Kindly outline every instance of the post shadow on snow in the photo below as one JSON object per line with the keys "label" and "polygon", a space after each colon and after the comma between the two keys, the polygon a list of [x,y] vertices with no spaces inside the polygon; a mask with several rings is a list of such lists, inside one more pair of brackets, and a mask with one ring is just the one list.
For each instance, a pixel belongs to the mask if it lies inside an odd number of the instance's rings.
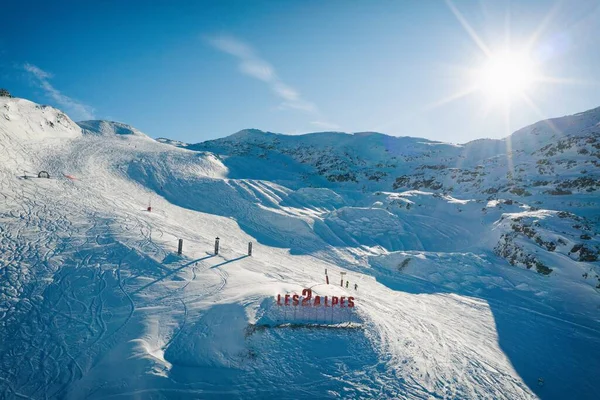
{"label": "post shadow on snow", "polygon": [[[476,294],[465,290],[455,290],[421,279],[396,272],[378,269],[374,275],[378,282],[393,290],[416,294],[454,294],[479,298],[487,302],[495,322],[499,346],[525,384],[541,399],[593,399],[598,395],[597,381],[600,374],[600,326],[585,326],[586,321],[577,321],[576,317],[567,320],[555,315],[547,315],[552,307],[546,307],[536,299],[523,294],[507,297],[506,292],[499,289],[493,290],[484,290]],[[540,275],[538,279],[548,279]]]}
{"label": "post shadow on snow", "polygon": [[[130,293],[132,294],[137,294],[142,291],[155,284],[173,275],[187,267],[196,263],[210,258],[215,257],[215,255],[208,255],[208,256],[193,260],[175,269],[171,270],[166,274],[155,280],[151,282]],[[173,259],[172,255],[168,255],[165,259],[166,263],[171,263]]]}
{"label": "post shadow on snow", "polygon": [[230,263],[241,260],[250,256],[246,255],[242,255],[244,256],[237,257],[237,258],[226,261],[219,264],[217,264],[209,268],[212,269],[217,268]]}

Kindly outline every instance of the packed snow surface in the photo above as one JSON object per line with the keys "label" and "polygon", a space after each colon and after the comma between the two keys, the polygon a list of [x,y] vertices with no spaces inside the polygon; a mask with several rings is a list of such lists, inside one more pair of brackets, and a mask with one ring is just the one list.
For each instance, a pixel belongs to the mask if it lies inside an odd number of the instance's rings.
{"label": "packed snow surface", "polygon": [[[553,121],[554,131],[541,124],[516,132],[512,145],[521,152],[507,158],[505,141],[480,141],[456,145],[370,133],[355,134],[325,133],[293,137],[248,130],[224,139],[191,146],[171,140],[156,141],[124,123],[88,120],[78,125],[58,110],[19,99],[0,99],[0,398],[391,398],[596,399],[600,362],[600,310],[598,248],[597,168],[592,155],[568,149],[568,141],[594,150],[600,116],[598,110]],[[354,297],[355,309],[277,307],[276,294],[298,294],[310,287],[316,296]],[[531,163],[541,170],[553,164],[553,178],[535,185],[526,177],[506,187],[507,176],[491,176],[509,160],[513,168]],[[560,149],[549,149],[557,132],[563,129],[566,139]],[[540,190],[568,190],[572,193],[550,199]],[[220,254],[214,255],[214,238],[220,237]],[[183,238],[183,255],[176,254],[178,240]],[[450,169],[448,160],[460,161],[460,168]],[[41,170],[49,172],[50,179],[36,177]],[[549,161],[536,163],[540,150]],[[349,287],[338,284],[343,271]],[[247,256],[248,242],[253,242],[253,256]],[[454,191],[445,190],[452,180]]]}

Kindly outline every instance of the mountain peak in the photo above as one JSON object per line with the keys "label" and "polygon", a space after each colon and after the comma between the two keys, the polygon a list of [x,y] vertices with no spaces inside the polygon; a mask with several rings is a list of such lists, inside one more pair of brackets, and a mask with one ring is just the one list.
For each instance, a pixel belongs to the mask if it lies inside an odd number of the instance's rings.
{"label": "mountain peak", "polygon": [[81,135],[81,129],[65,113],[51,106],[37,104],[26,99],[3,96],[0,99],[0,118],[5,123],[8,130],[14,138],[21,140],[37,140],[49,138],[73,138]]}
{"label": "mountain peak", "polygon": [[142,137],[148,137],[146,135],[137,129],[129,125],[123,123],[103,120],[90,120],[77,122],[77,123],[82,129],[84,133],[98,135],[130,135]]}

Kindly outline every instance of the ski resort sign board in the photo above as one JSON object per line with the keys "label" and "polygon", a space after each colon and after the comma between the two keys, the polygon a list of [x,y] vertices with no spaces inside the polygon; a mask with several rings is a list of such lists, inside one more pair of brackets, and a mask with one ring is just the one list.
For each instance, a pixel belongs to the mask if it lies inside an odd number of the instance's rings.
{"label": "ski resort sign board", "polygon": [[317,295],[313,297],[311,288],[304,288],[301,295],[295,294],[277,294],[276,303],[278,306],[325,307],[329,307],[333,308],[337,307],[342,308],[354,308],[355,304],[354,301],[354,297],[338,296],[321,296]]}

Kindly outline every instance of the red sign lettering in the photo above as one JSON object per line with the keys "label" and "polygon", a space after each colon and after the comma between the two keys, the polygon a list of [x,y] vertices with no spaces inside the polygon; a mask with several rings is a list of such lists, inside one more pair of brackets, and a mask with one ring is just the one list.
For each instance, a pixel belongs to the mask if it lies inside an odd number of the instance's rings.
{"label": "red sign lettering", "polygon": [[302,295],[294,294],[277,294],[276,301],[277,306],[297,306],[328,307],[355,308],[354,297],[336,296],[312,296],[312,291],[310,288],[302,289]]}

